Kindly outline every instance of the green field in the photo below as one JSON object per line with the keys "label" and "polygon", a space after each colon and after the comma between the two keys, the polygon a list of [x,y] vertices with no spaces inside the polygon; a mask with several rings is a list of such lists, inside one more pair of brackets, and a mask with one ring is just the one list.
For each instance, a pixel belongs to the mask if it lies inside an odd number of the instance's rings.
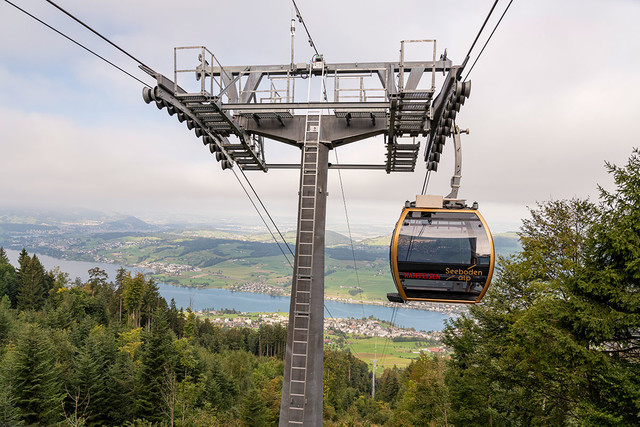
{"label": "green field", "polygon": [[418,358],[421,351],[425,352],[427,348],[435,347],[441,345],[433,341],[414,340],[403,342],[396,342],[387,338],[363,337],[358,337],[350,335],[346,335],[346,340],[342,341],[340,335],[325,334],[325,338],[330,340],[331,344],[340,343],[334,347],[337,348],[346,349],[350,351],[357,357],[372,366],[372,359],[377,359],[376,370],[376,375],[381,375],[385,368],[400,367],[405,367],[411,363],[411,361]]}

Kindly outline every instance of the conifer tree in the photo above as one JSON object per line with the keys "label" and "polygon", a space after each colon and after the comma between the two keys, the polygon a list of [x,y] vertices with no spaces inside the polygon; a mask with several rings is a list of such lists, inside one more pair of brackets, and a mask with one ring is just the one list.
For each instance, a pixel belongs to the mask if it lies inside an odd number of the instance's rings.
{"label": "conifer tree", "polygon": [[140,311],[140,325],[144,325],[148,329],[156,312],[161,309],[166,315],[167,303],[160,295],[159,289],[154,280],[150,277],[146,282],[142,299],[142,303]]}
{"label": "conifer tree", "polygon": [[258,391],[253,387],[245,396],[242,403],[241,418],[245,426],[251,427],[266,426],[274,424],[271,413],[261,399]]}
{"label": "conifer tree", "polygon": [[7,255],[1,247],[3,256],[0,256],[0,298],[4,295],[8,296],[12,307],[16,306],[18,287],[18,275],[15,268],[10,264]]}
{"label": "conifer tree", "polygon": [[70,384],[65,384],[65,392],[64,413],[65,419],[73,425],[86,422],[92,411],[94,404],[93,400],[95,391],[100,385],[100,375],[96,362],[84,347],[75,355],[73,363],[73,370],[74,376]]}
{"label": "conifer tree", "polygon": [[88,418],[89,422],[103,425],[116,424],[112,414],[117,410],[116,397],[123,390],[119,390],[114,380],[114,372],[118,355],[117,345],[114,336],[113,330],[106,326],[101,325],[93,328],[86,342],[86,352],[95,365],[97,373],[91,398],[90,411]]}
{"label": "conifer tree", "polygon": [[183,329],[184,329],[185,320],[182,312],[178,310],[176,306],[175,300],[173,297],[170,302],[168,311],[167,312],[167,319],[171,330],[175,333],[178,338],[182,338]]}
{"label": "conifer tree", "polygon": [[221,410],[229,409],[234,403],[239,393],[238,386],[235,381],[220,368],[220,364],[215,362],[204,375],[204,389],[205,397],[210,405]]}
{"label": "conifer tree", "polygon": [[567,304],[571,297],[569,281],[579,273],[585,264],[585,248],[595,209],[593,204],[584,200],[574,199],[541,203],[531,211],[531,219],[525,220],[519,236],[524,251],[509,260],[501,260],[497,276],[482,304],[470,308],[469,316],[463,315],[445,328],[445,342],[454,351],[446,376],[451,398],[450,421],[457,425],[479,425],[513,423],[563,424],[573,421],[573,410],[582,393],[583,379],[590,362],[583,345],[562,319],[569,308]]}
{"label": "conifer tree", "polygon": [[590,423],[602,425],[617,423],[631,425],[640,423],[640,309],[640,151],[635,148],[626,165],[620,166],[606,163],[607,171],[613,176],[616,187],[611,193],[600,187],[600,205],[597,220],[592,230],[586,267],[572,282],[571,292],[577,297],[571,299],[569,310],[563,317],[590,350],[591,362],[596,367],[588,379],[588,398],[580,401],[578,407],[580,417]]}
{"label": "conifer tree", "polygon": [[127,272],[125,276],[122,279],[122,295],[124,307],[129,314],[134,324],[134,327],[140,327],[141,321],[141,311],[143,300],[146,290],[147,284],[142,273],[137,273],[135,277],[131,277],[130,273]]}
{"label": "conifer tree", "polygon": [[168,372],[173,371],[174,367],[172,348],[172,338],[164,311],[159,311],[156,315],[150,331],[145,334],[141,348],[141,363],[138,373],[135,386],[135,408],[137,416],[155,422],[161,421],[163,416],[162,408],[159,403],[163,398],[163,380]]}
{"label": "conifer tree", "polygon": [[187,317],[186,322],[184,326],[183,333],[184,338],[194,338],[197,330],[196,317],[195,313],[192,312],[190,308],[187,308]]}
{"label": "conifer tree", "polygon": [[19,286],[17,298],[17,307],[22,310],[37,310],[41,308],[44,302],[48,290],[46,281],[44,268],[35,254],[31,257],[27,256],[25,250],[25,256],[21,252],[21,257],[19,275]]}
{"label": "conifer tree", "polygon": [[19,268],[22,269],[26,264],[26,263],[30,257],[29,257],[28,253],[24,247],[19,254],[18,259]]}
{"label": "conifer tree", "polygon": [[59,370],[56,363],[55,354],[49,339],[45,332],[34,325],[27,325],[21,332],[14,348],[10,350],[6,367],[10,372],[4,376],[9,378],[8,388],[14,400],[15,407],[20,411],[21,418],[26,424],[50,425],[60,420],[61,406],[63,395]]}
{"label": "conifer tree", "polygon": [[12,321],[13,313],[10,312],[10,301],[7,295],[5,295],[0,298],[0,357],[3,353],[4,345],[7,343]]}
{"label": "conifer tree", "polygon": [[114,319],[117,319],[119,323],[122,321],[124,306],[123,294],[124,288],[124,281],[128,273],[122,266],[117,272],[114,281],[114,292],[110,300],[109,307],[109,311]]}
{"label": "conifer tree", "polygon": [[107,393],[111,401],[107,409],[109,418],[114,421],[105,424],[119,425],[123,425],[125,422],[134,418],[136,413],[135,400],[135,388],[137,380],[137,366],[140,360],[134,359],[131,354],[124,350],[119,348],[115,362],[112,368],[108,371],[109,379]]}
{"label": "conifer tree", "polygon": [[601,204],[597,207],[586,201],[575,200],[547,202],[532,211],[532,218],[524,222],[520,237],[524,252],[511,259],[502,261],[497,277],[481,306],[471,307],[469,316],[462,316],[446,329],[446,343],[454,350],[447,375],[452,404],[450,422],[467,425],[533,424],[554,425],[572,424],[591,425],[640,425],[640,337],[640,202],[640,152],[635,150],[625,167],[606,164],[616,183],[616,190],[612,192],[601,190]]}
{"label": "conifer tree", "polygon": [[376,400],[382,400],[380,401],[390,402],[390,403],[394,401],[399,391],[400,385],[398,369],[395,366],[393,369],[389,368],[385,369],[381,377],[377,386],[376,396]]}

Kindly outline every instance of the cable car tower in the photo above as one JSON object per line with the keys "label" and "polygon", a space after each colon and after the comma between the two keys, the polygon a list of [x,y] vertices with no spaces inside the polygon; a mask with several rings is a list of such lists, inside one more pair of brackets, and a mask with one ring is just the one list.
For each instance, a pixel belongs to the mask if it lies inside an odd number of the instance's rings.
{"label": "cable car tower", "polygon": [[[328,168],[383,170],[387,172],[414,172],[420,149],[415,137],[427,137],[424,155],[428,170],[436,170],[446,139],[456,132],[452,122],[468,94],[468,82],[460,82],[463,65],[455,66],[445,53],[436,58],[436,40],[407,40],[401,42],[399,61],[381,62],[326,63],[321,55],[314,55],[310,63],[294,63],[293,58],[290,64],[225,66],[205,46],[174,48],[174,72],[173,80],[148,68],[141,67],[157,80],[157,86],[143,89],[143,99],[174,115],[199,137],[225,169],[235,166],[245,171],[263,171],[291,168],[300,169],[297,228],[280,417],[280,426],[322,425],[323,368],[324,272],[325,224]],[[334,148],[382,135],[387,146],[379,164],[329,164],[328,153]],[[300,162],[295,165],[266,162],[263,142],[265,138],[300,148]],[[427,47],[426,60],[405,61],[405,46],[410,43]],[[446,74],[440,90],[436,95],[436,73]],[[311,96],[313,84],[321,95],[315,101]],[[296,88],[302,84],[306,90],[306,100]],[[183,66],[179,61],[185,57],[188,63]]]}

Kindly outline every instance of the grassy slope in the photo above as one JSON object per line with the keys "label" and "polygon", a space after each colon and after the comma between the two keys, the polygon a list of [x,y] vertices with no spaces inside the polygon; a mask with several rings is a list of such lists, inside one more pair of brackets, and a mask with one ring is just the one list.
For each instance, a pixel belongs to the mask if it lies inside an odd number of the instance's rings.
{"label": "grassy slope", "polygon": [[[347,347],[355,356],[369,364],[371,363],[371,359],[377,359],[377,365],[376,374],[381,375],[385,368],[400,367],[405,367],[410,364],[412,360],[418,358],[421,350],[439,345],[433,342],[422,341],[394,342],[388,338],[361,337],[347,336]],[[333,343],[337,339],[337,335],[325,334],[325,338],[330,339]]]}

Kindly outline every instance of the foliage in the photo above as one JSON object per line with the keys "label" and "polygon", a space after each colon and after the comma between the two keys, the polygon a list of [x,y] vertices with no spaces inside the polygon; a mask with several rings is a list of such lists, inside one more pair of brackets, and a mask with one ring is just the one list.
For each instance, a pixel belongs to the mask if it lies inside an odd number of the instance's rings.
{"label": "foliage", "polygon": [[637,149],[625,167],[607,165],[618,188],[612,192],[601,190],[601,204],[576,199],[541,203],[531,211],[531,218],[524,221],[520,234],[523,252],[502,262],[496,279],[482,306],[475,307],[447,327],[445,342],[454,350],[446,375],[450,398],[449,421],[457,425],[530,424],[634,425],[640,423],[640,380],[638,331],[640,327],[640,210],[640,160]]}
{"label": "foliage", "polygon": [[8,399],[19,413],[21,420],[28,424],[49,424],[60,420],[59,409],[63,398],[60,369],[55,359],[55,354],[50,338],[46,330],[41,329],[34,325],[26,324],[20,331],[14,346],[12,345],[7,352],[3,361],[3,385],[9,393]]}
{"label": "foliage", "polygon": [[325,350],[324,357],[324,406],[326,411],[337,416],[345,413],[351,407],[358,397],[371,394],[371,381],[368,366],[362,361],[358,359],[349,352],[342,352]]}
{"label": "foliage", "polygon": [[35,254],[31,258],[24,249],[19,258],[20,267],[18,274],[18,283],[17,306],[21,309],[40,309],[43,305],[48,285],[44,268]]}

